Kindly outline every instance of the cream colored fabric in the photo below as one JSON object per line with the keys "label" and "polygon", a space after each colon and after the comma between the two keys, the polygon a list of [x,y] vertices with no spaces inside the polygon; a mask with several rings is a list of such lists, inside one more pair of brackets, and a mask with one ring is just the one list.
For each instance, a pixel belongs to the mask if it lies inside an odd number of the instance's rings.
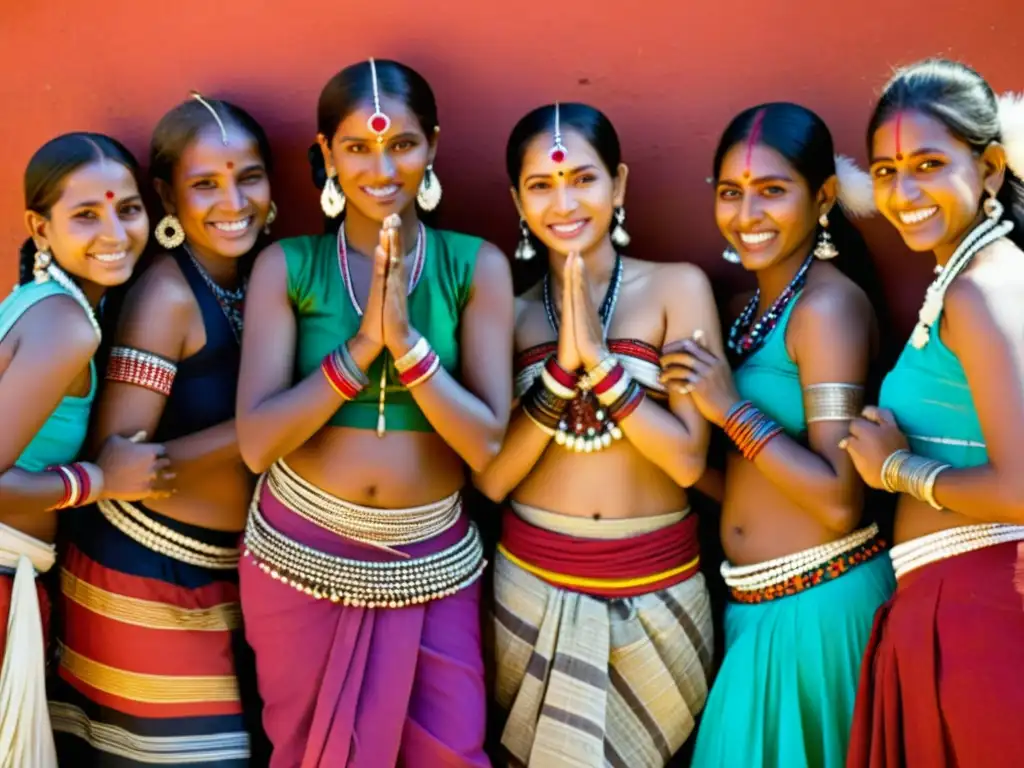
{"label": "cream colored fabric", "polygon": [[689,509],[646,517],[598,519],[555,513],[510,500],[509,505],[518,517],[533,526],[564,535],[591,539],[616,540],[644,534],[664,528],[679,522],[687,516]]}
{"label": "cream colored fabric", "polygon": [[35,583],[35,571],[46,572],[52,567],[55,557],[53,546],[37,540],[0,523],[0,566],[16,568],[7,625],[6,649],[0,674],[0,768],[55,768],[57,764],[53,734],[48,713],[45,685],[45,643]]}

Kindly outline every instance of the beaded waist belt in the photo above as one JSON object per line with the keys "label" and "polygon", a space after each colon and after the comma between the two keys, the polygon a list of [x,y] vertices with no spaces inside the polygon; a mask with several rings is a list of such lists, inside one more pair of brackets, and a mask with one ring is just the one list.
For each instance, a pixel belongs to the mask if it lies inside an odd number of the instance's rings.
{"label": "beaded waist belt", "polygon": [[427,505],[397,510],[367,507],[352,503],[327,493],[302,478],[282,461],[277,461],[266,475],[266,487],[279,501],[300,517],[326,530],[348,539],[389,551],[391,546],[408,545],[431,539],[452,527],[458,521],[461,511],[461,494],[457,492],[442,500]]}
{"label": "beaded waist belt", "polygon": [[102,500],[97,505],[108,522],[127,536],[148,549],[188,564],[209,569],[226,570],[237,568],[241,551],[235,547],[222,547],[209,544],[174,530],[153,519],[137,506],[123,501]]}
{"label": "beaded waist belt", "polygon": [[766,562],[743,566],[734,566],[726,562],[721,565],[721,572],[733,601],[750,604],[768,601],[795,594],[845,574],[852,568],[873,558],[884,551],[886,544],[878,535],[878,526],[873,524],[841,539]]}
{"label": "beaded waist belt", "polygon": [[328,599],[335,603],[368,608],[395,608],[424,603],[454,594],[478,580],[486,566],[481,538],[475,525],[470,521],[465,535],[453,545],[433,554],[394,561],[375,561],[351,559],[322,552],[294,540],[272,527],[264,518],[259,505],[260,489],[257,489],[250,511],[245,534],[245,554],[265,573],[316,599]]}
{"label": "beaded waist belt", "polygon": [[940,531],[908,541],[893,547],[890,553],[896,578],[929,564],[980,549],[1004,543],[1024,540],[1024,526],[992,523],[957,527]]}

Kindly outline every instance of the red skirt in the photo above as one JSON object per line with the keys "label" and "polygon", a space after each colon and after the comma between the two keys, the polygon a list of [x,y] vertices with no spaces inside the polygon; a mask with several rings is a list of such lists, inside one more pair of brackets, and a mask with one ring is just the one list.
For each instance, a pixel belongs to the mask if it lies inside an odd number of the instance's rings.
{"label": "red skirt", "polygon": [[879,610],[864,660],[853,723],[848,768],[929,768],[962,767],[994,768],[1024,764],[1024,608],[1013,582],[1018,543],[1010,541],[927,565],[902,577],[891,600]]}
{"label": "red skirt", "polygon": [[[6,647],[8,619],[13,585],[13,576],[7,575],[0,575],[0,664],[2,664]],[[49,637],[50,601],[48,595],[43,586],[36,580],[36,587],[40,608],[44,639]]]}

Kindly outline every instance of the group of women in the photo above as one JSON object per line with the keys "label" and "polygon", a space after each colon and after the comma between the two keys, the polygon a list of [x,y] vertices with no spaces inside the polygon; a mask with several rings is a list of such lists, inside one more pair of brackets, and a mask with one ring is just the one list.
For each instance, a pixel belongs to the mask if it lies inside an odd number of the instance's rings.
{"label": "group of women", "polygon": [[[755,105],[730,121],[713,156],[714,211],[730,260],[753,274],[758,286],[723,333],[709,282],[698,266],[626,257],[627,168],[611,121],[594,107],[562,102],[532,110],[512,129],[505,161],[521,234],[516,259],[547,261],[543,279],[515,298],[509,260],[490,242],[428,225],[443,190],[433,166],[440,126],[433,92],[418,73],[395,61],[371,60],[342,69],[321,91],[314,162],[327,231],[272,242],[271,149],[261,126],[239,106],[195,95],[163,116],[152,137],[148,172],[165,214],[154,229],[160,252],[143,257],[150,231],[136,159],[114,138],[85,132],[47,142],[28,163],[21,282],[0,308],[0,609],[0,766],[251,764],[266,737],[273,768],[325,766],[665,766],[693,735],[693,766],[1011,766],[1024,746],[1024,305],[1024,106],[960,63],[931,59],[898,71],[883,92],[868,129],[869,174],[835,152],[828,128],[811,110],[788,102]],[[864,243],[850,219],[879,212],[937,267],[912,336],[877,391],[888,335]],[[715,659],[710,602],[689,488],[721,503],[725,658]],[[498,550],[490,552],[461,497],[468,481],[503,508]],[[881,490],[896,495],[895,526],[877,510]],[[484,746],[487,711],[499,718],[497,744]],[[480,594],[487,561],[493,561],[493,597]]]}

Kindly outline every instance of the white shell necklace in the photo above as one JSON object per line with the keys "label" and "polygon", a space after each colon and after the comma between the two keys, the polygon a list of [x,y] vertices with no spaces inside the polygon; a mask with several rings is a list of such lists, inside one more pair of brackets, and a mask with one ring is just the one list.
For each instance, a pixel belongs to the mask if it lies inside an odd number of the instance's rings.
{"label": "white shell necklace", "polygon": [[1000,222],[994,218],[987,218],[964,238],[944,267],[939,270],[936,277],[926,291],[924,303],[919,311],[919,318],[910,338],[910,343],[917,349],[923,349],[930,339],[931,329],[938,320],[943,308],[945,294],[951,284],[967,267],[977,253],[993,242],[1005,236],[1013,229],[1013,221]]}

